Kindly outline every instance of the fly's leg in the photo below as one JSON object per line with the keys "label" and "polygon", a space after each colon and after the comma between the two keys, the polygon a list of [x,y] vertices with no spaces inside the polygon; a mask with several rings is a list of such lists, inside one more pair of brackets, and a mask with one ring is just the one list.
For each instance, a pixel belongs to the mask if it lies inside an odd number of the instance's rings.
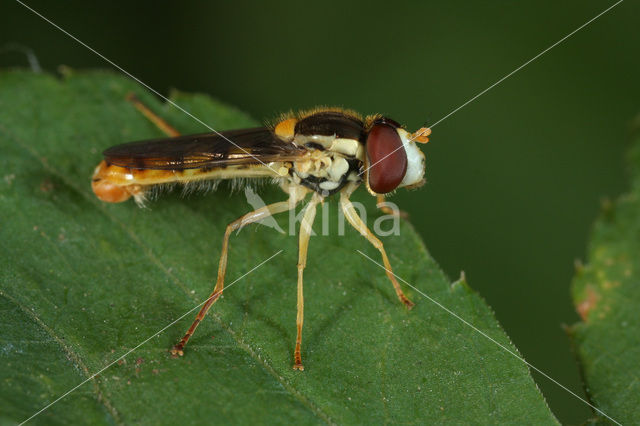
{"label": "fly's leg", "polygon": [[157,127],[165,134],[170,137],[175,137],[180,136],[180,133],[163,119],[152,111],[143,103],[139,100],[135,94],[129,93],[126,98],[139,111]]}
{"label": "fly's leg", "polygon": [[410,310],[414,305],[404,294],[400,286],[392,272],[391,266],[382,242],[368,229],[366,225],[359,216],[349,199],[350,195],[355,189],[356,185],[349,185],[342,190],[340,194],[340,203],[343,213],[350,224],[376,248],[380,251],[387,276],[390,280],[400,301]]}
{"label": "fly's leg", "polygon": [[301,346],[304,309],[303,284],[303,272],[306,264],[309,241],[312,231],[312,227],[316,212],[316,207],[321,198],[318,194],[314,194],[311,200],[307,205],[304,212],[300,227],[299,236],[299,254],[297,266],[298,273],[297,288],[297,316],[296,320],[297,330],[296,344],[294,352],[294,364],[293,369],[302,371],[304,368],[301,361]]}
{"label": "fly's leg", "polygon": [[404,211],[390,208],[385,200],[385,196],[382,194],[377,194],[377,201],[376,205],[378,209],[379,209],[384,213],[390,215],[397,216],[405,219],[409,217],[408,213]]}
{"label": "fly's leg", "polygon": [[260,208],[245,215],[227,225],[223,241],[216,284],[213,291],[200,310],[191,326],[178,344],[174,346],[171,350],[172,355],[183,355],[185,346],[199,324],[205,316],[210,308],[217,300],[223,291],[224,285],[224,280],[226,272],[229,238],[232,232],[247,225],[261,220],[274,214],[292,210],[305,194],[292,192],[288,201],[279,202]]}

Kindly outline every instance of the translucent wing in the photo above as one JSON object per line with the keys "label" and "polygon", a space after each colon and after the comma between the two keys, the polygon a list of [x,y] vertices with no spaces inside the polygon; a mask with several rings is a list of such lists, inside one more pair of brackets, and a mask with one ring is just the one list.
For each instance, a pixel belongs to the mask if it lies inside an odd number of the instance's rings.
{"label": "translucent wing", "polygon": [[176,170],[223,167],[231,165],[268,163],[274,161],[293,161],[303,156],[308,151],[289,142],[282,141],[269,129],[265,127],[225,131],[220,134],[212,133],[198,134],[126,143],[109,148],[103,152],[107,164],[136,169]]}

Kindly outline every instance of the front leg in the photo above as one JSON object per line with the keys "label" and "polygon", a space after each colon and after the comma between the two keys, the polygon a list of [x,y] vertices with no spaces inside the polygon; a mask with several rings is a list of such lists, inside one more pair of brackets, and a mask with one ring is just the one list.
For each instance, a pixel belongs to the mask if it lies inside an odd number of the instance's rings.
{"label": "front leg", "polygon": [[386,273],[394,288],[398,298],[409,310],[415,305],[404,294],[398,282],[393,274],[392,269],[382,242],[370,231],[360,217],[349,199],[351,194],[357,187],[356,185],[349,185],[342,190],[340,194],[340,203],[343,213],[350,224],[374,246],[381,253]]}
{"label": "front leg", "polygon": [[394,209],[388,206],[389,203],[385,201],[385,195],[381,194],[377,194],[377,200],[376,207],[386,214],[401,217],[399,218],[407,219],[410,215],[404,211],[398,209]]}

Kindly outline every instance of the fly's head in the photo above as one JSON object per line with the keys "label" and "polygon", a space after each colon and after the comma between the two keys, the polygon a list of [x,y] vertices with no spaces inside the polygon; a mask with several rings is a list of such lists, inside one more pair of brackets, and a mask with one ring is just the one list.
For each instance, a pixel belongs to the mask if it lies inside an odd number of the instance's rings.
{"label": "fly's head", "polygon": [[423,127],[414,133],[409,133],[393,120],[383,117],[375,117],[367,127],[366,142],[365,181],[368,191],[373,194],[386,194],[394,191],[398,188],[416,188],[422,186],[425,182],[424,178],[425,170],[425,157],[421,150],[417,147],[416,143],[427,143],[431,130]]}

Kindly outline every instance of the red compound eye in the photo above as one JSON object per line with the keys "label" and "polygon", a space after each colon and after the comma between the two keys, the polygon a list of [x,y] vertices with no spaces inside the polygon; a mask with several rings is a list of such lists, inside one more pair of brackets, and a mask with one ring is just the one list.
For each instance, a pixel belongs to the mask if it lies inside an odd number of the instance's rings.
{"label": "red compound eye", "polygon": [[368,179],[369,187],[375,192],[381,194],[387,193],[395,190],[404,178],[407,168],[408,161],[406,152],[403,146],[402,140],[394,127],[388,124],[375,124],[371,129],[367,137],[366,148],[369,161]]}

